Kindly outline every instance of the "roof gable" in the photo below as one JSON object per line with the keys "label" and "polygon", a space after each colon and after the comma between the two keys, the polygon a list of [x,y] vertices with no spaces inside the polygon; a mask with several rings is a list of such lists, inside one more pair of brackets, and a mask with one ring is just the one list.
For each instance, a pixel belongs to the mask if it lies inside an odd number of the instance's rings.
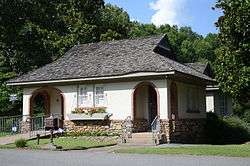
{"label": "roof gable", "polygon": [[174,60],[176,59],[176,57],[173,51],[172,50],[171,45],[167,36],[166,34],[155,47],[153,51],[154,51],[154,52],[167,57]]}
{"label": "roof gable", "polygon": [[198,71],[212,78],[214,77],[214,74],[212,69],[209,63],[203,63],[197,62],[195,63],[186,63],[185,65],[189,66],[189,67],[193,68]]}

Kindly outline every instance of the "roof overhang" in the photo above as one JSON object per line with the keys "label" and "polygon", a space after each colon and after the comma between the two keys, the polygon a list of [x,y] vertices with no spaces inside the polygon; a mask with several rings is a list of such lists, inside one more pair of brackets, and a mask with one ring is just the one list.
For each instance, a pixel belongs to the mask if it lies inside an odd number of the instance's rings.
{"label": "roof overhang", "polygon": [[206,88],[207,91],[213,91],[216,90],[214,91],[219,90],[219,86],[217,85],[208,85]]}
{"label": "roof overhang", "polygon": [[175,71],[169,71],[167,72],[140,72],[127,74],[123,75],[111,76],[95,77],[81,78],[69,79],[51,80],[36,81],[18,82],[10,82],[6,84],[9,86],[19,86],[32,85],[47,84],[64,83],[73,83],[86,81],[90,81],[107,80],[121,79],[132,78],[146,77],[155,76],[173,75],[175,74]]}

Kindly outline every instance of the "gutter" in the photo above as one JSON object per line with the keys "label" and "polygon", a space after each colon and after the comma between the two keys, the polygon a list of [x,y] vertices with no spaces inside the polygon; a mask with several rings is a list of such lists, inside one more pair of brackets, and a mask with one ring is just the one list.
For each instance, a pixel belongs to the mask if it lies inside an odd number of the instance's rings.
{"label": "gutter", "polygon": [[130,78],[137,77],[154,76],[158,76],[171,75],[175,74],[175,71],[171,71],[167,72],[158,72],[160,73],[154,72],[144,72],[128,74],[124,75],[116,76],[96,77],[83,78],[73,79],[66,79],[58,80],[40,81],[23,82],[19,82],[7,83],[8,86],[15,86],[28,85],[43,84],[60,83],[78,82],[83,81],[87,81],[104,80],[115,79]]}

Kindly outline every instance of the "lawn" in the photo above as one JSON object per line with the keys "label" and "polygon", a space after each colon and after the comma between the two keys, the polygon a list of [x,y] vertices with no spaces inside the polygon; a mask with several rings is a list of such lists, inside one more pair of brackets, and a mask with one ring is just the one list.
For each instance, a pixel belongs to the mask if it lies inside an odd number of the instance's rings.
{"label": "lawn", "polygon": [[[115,145],[117,143],[114,141],[109,141],[107,142],[101,141],[87,140],[86,138],[78,137],[75,138],[71,137],[60,137],[54,139],[54,144],[63,148],[61,149],[68,150],[82,150],[91,148],[95,148],[109,146]],[[50,142],[49,138],[42,138],[44,139],[40,139],[40,143],[41,144],[37,145],[37,140],[29,140],[27,143],[27,148],[34,149],[41,149],[42,147]],[[0,148],[15,148],[15,144],[9,144],[7,145],[1,145]]]}
{"label": "lawn", "polygon": [[148,154],[159,154],[163,155],[168,154],[176,154],[195,155],[208,155],[221,156],[240,157],[250,157],[250,144],[243,144],[241,145],[202,145],[192,146],[172,147],[153,147],[133,148],[127,148],[119,149],[115,150],[115,152],[120,153],[129,153]]}
{"label": "lawn", "polygon": [[0,137],[7,136],[7,135],[11,135],[11,132],[5,132],[1,131],[0,133]]}

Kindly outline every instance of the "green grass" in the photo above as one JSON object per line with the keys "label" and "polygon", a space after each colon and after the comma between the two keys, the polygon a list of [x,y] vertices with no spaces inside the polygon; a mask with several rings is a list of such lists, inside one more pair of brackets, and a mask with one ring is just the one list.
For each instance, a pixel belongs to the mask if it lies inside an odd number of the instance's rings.
{"label": "green grass", "polygon": [[195,146],[175,147],[163,148],[157,147],[133,148],[129,148],[119,149],[115,150],[115,152],[120,153],[129,153],[148,154],[162,154],[160,155],[169,154],[176,154],[195,155],[206,155],[221,156],[240,157],[250,157],[250,144],[244,144],[240,145],[199,145]]}
{"label": "green grass", "polygon": [[11,132],[0,132],[0,137],[11,135]]}
{"label": "green grass", "polygon": [[[74,138],[72,137],[60,137],[54,139],[54,144],[63,148],[61,149],[68,150],[82,150],[91,148],[95,148],[109,146],[115,145],[117,143],[114,141],[105,142],[101,141],[97,141],[87,140],[81,137]],[[44,139],[40,139],[40,143],[41,144],[37,145],[37,140],[29,140],[27,143],[27,148],[34,149],[41,149],[42,147],[43,146],[49,143],[51,143],[50,142],[49,138],[42,138]],[[0,145],[0,148],[15,148],[15,144],[9,144],[7,145]]]}

